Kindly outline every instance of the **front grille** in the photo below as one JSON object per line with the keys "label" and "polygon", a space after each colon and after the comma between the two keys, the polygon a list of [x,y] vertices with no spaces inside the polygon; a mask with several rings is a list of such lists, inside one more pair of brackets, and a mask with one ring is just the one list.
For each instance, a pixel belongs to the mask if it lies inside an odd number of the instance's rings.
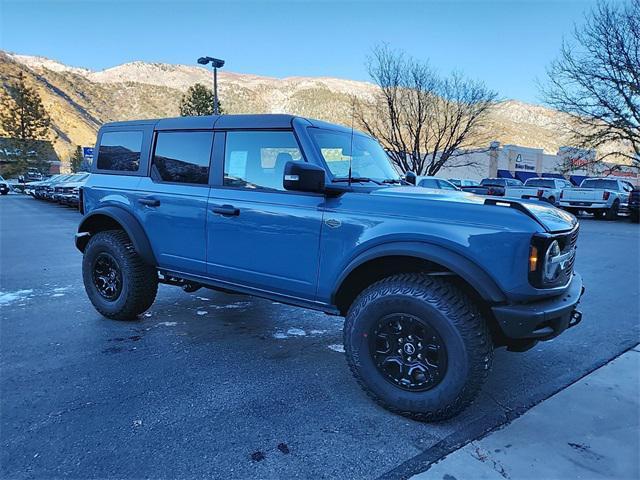
{"label": "front grille", "polygon": [[574,230],[568,233],[561,236],[558,240],[560,244],[562,253],[566,253],[574,249],[574,254],[569,260],[567,265],[564,270],[565,281],[569,281],[573,273],[573,269],[576,257],[574,248],[576,248],[579,234],[579,226],[576,226]]}

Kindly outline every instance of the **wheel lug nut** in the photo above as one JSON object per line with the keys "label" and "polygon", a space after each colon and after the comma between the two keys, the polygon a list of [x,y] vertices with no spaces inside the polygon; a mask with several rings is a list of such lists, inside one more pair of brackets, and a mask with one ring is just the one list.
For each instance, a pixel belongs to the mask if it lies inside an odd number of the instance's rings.
{"label": "wheel lug nut", "polygon": [[398,353],[401,354],[402,354],[402,349],[398,349]]}
{"label": "wheel lug nut", "polygon": [[399,338],[399,343],[403,343],[404,341],[404,339],[403,338]]}

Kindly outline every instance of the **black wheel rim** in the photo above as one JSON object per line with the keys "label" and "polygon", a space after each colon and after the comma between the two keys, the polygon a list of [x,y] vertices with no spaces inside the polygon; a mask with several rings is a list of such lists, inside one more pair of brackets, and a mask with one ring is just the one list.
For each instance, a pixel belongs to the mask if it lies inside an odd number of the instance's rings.
{"label": "black wheel rim", "polygon": [[447,364],[447,357],[445,345],[437,331],[426,322],[413,315],[396,313],[388,315],[380,319],[372,328],[370,338],[370,350],[375,366],[387,381],[402,389],[415,392],[425,391],[433,388],[440,383],[446,374]]}
{"label": "black wheel rim", "polygon": [[102,252],[96,258],[93,267],[93,282],[96,289],[102,297],[110,301],[116,300],[120,295],[122,288],[122,277],[120,269],[114,257],[108,253]]}

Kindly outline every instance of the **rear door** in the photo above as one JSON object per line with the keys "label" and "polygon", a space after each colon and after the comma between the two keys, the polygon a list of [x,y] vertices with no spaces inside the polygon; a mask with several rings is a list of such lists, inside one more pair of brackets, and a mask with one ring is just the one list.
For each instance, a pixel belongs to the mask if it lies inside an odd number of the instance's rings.
{"label": "rear door", "polygon": [[212,186],[209,199],[207,235],[208,241],[207,259],[209,275],[215,279],[307,300],[315,298],[318,268],[319,244],[324,196],[320,194],[285,191],[283,187],[284,166],[289,161],[305,161],[293,130],[255,131],[231,131],[215,134],[225,136],[224,141],[216,137],[216,157],[219,151],[224,172],[220,172],[222,185]]}
{"label": "rear door", "polygon": [[209,185],[210,161],[214,135],[212,130],[165,130],[156,132],[151,154],[149,175],[142,178],[138,187],[138,193],[135,203],[135,212],[146,232],[160,267],[174,271],[195,274],[206,274],[206,222]]}

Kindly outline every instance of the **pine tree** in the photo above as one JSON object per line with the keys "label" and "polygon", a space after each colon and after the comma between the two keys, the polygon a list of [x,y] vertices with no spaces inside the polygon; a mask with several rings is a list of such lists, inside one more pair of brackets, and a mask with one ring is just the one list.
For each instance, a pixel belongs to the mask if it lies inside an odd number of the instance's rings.
{"label": "pine tree", "polygon": [[72,173],[78,172],[82,170],[84,159],[81,146],[78,145],[75,150],[74,153],[70,159],[70,168]]}
{"label": "pine tree", "polygon": [[4,173],[8,175],[21,174],[29,167],[35,167],[43,172],[48,171],[48,164],[42,144],[49,139],[50,129],[50,119],[42,103],[40,96],[34,88],[28,86],[24,74],[20,73],[18,80],[6,86],[6,93],[0,101],[0,124],[4,133],[8,140],[9,147],[13,149],[17,160],[4,168]]}
{"label": "pine tree", "polygon": [[[214,97],[212,89],[211,89],[200,83],[196,83],[188,89],[188,90],[182,97],[180,105],[180,116],[196,116],[213,115],[213,109]],[[220,113],[223,113],[223,109],[220,101],[219,102],[219,107]]]}

